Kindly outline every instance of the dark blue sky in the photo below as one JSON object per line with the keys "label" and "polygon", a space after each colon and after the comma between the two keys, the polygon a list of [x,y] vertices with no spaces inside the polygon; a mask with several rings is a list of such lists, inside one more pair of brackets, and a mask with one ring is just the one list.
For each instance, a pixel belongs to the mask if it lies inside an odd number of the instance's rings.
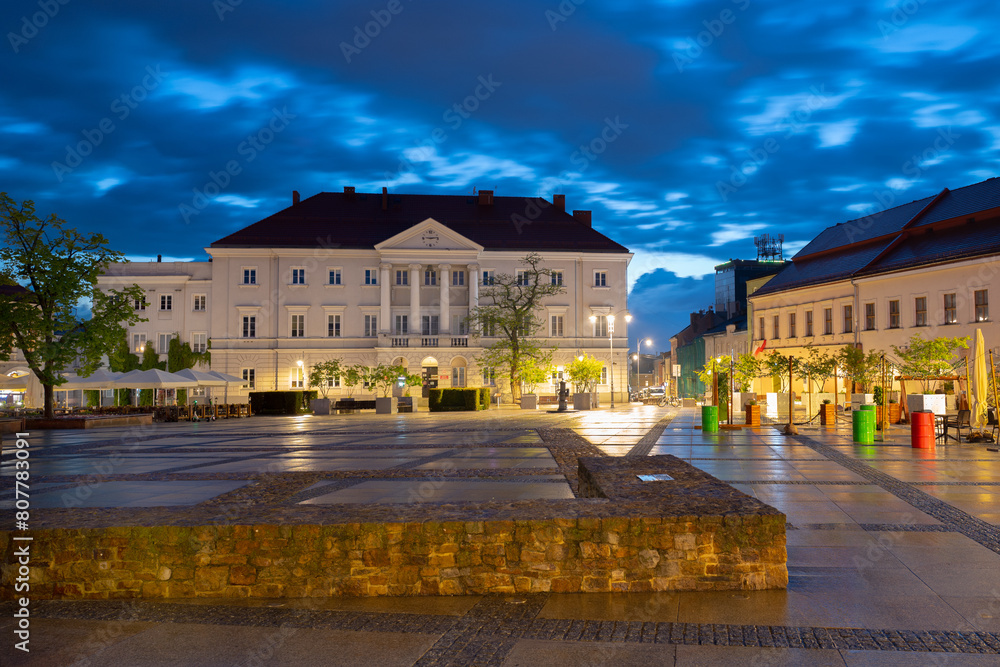
{"label": "dark blue sky", "polygon": [[630,270],[633,335],[650,336],[661,350],[694,310],[713,301],[712,266],[730,258],[754,258],[753,234],[783,232],[788,256],[828,225],[1000,174],[1000,16],[994,0],[873,2],[795,0],[434,2],[419,0],[354,2],[211,0],[92,2],[80,0],[7,1],[0,13],[5,36],[0,64],[0,188],[16,199],[34,199],[41,214],[56,213],[81,229],[101,231],[132,258],[204,258],[208,243],[288,205],[293,188],[307,196],[353,184],[358,190],[458,194],[486,187],[506,196],[566,194],[569,209],[593,209],[595,226],[636,253]]}

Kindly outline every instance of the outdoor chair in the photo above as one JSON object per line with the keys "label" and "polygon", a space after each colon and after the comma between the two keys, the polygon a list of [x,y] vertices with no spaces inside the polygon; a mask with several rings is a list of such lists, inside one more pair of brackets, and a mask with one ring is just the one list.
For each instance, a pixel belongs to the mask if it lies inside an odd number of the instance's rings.
{"label": "outdoor chair", "polygon": [[994,408],[988,408],[988,418],[986,426],[992,428],[992,437],[994,442],[997,442],[997,435],[1000,430],[1000,420],[998,420],[997,413]]}
{"label": "outdoor chair", "polygon": [[968,437],[968,433],[971,433],[971,410],[963,409],[964,410],[959,410],[957,416],[953,419],[949,419],[947,426],[949,429],[954,428],[957,434],[957,440],[961,442],[962,430],[965,429]]}

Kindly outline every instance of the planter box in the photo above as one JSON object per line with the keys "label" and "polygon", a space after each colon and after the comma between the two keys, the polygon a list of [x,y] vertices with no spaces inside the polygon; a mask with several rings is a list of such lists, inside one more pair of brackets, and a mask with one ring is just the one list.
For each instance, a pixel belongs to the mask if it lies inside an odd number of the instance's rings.
{"label": "planter box", "polygon": [[538,402],[538,398],[536,394],[522,394],[520,401],[520,405],[521,409],[528,409],[533,410],[537,409]]}
{"label": "planter box", "polygon": [[744,406],[745,418],[745,424],[749,426],[760,426],[760,421],[761,409],[759,405],[748,405]]}
{"label": "planter box", "polygon": [[946,395],[940,394],[932,394],[928,395],[920,394],[915,394],[911,395],[907,395],[907,406],[908,412],[925,411],[932,412],[937,415],[942,415],[946,414]]}
{"label": "planter box", "polygon": [[825,426],[834,426],[836,423],[836,405],[831,403],[832,404],[821,404],[820,409],[821,424]]}
{"label": "planter box", "polygon": [[322,399],[314,399],[309,403],[314,415],[331,415],[331,399],[320,398]]}
{"label": "planter box", "polygon": [[900,404],[896,403],[891,403],[888,405],[889,411],[889,424],[898,424],[901,420],[902,412],[902,408]]}
{"label": "planter box", "polygon": [[397,414],[398,410],[398,398],[394,397],[378,397],[375,399],[376,409],[376,414]]}
{"label": "planter box", "polygon": [[592,393],[573,393],[573,410],[588,410],[592,409]]}

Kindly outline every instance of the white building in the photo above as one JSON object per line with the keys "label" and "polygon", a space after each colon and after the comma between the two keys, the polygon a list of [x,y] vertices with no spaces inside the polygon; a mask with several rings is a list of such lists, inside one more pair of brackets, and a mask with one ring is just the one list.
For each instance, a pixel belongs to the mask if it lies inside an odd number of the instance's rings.
{"label": "white building", "polygon": [[[440,387],[482,386],[484,378],[475,357],[496,339],[470,337],[465,318],[479,302],[481,287],[499,272],[515,275],[527,253],[538,252],[566,290],[544,301],[545,344],[558,347],[554,363],[561,366],[583,351],[605,360],[611,369],[606,316],[626,312],[627,267],[632,255],[623,247],[592,228],[590,211],[565,211],[565,196],[555,195],[552,202],[532,197],[496,197],[486,189],[473,196],[407,195],[359,193],[348,187],[341,193],[321,193],[301,201],[294,192],[292,206],[221,239],[206,249],[211,261],[115,264],[99,282],[105,288],[137,283],[146,291],[145,321],[130,328],[129,337],[133,351],[148,343],[164,355],[171,337],[178,336],[198,352],[211,342],[212,369],[246,378],[244,391],[307,388],[304,368],[334,357],[347,364],[401,363]],[[614,333],[615,392],[624,396],[628,329],[620,317]],[[552,385],[539,388],[541,394],[555,391]]]}
{"label": "white building", "polygon": [[924,338],[973,336],[981,328],[988,348],[1000,356],[1000,333],[989,305],[1000,292],[1000,178],[993,179],[932,196],[826,229],[795,256],[791,264],[751,295],[753,350],[766,341],[766,349],[801,355],[808,344],[832,353],[848,344],[891,353],[891,345],[904,346],[913,334],[920,333]]}

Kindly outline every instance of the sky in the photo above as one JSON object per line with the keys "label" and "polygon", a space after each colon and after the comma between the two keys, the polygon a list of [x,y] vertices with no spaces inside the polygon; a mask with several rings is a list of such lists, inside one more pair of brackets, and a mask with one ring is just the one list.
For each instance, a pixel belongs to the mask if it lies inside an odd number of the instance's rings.
{"label": "sky", "polygon": [[294,189],[304,197],[353,185],[359,190],[452,195],[493,188],[498,196],[566,196],[568,209],[592,209],[594,227],[635,253],[629,271],[630,338],[649,337],[661,351],[694,311],[714,303],[714,266],[732,258],[755,259],[754,234],[783,234],[785,255],[790,257],[826,226],[1000,175],[1000,11],[993,0],[836,0],[660,0],[507,0],[503,2],[179,0],[161,1],[7,0],[0,11],[5,38],[0,50],[0,189],[85,231],[99,231],[131,259],[208,259],[203,249],[214,241],[288,206]]}

